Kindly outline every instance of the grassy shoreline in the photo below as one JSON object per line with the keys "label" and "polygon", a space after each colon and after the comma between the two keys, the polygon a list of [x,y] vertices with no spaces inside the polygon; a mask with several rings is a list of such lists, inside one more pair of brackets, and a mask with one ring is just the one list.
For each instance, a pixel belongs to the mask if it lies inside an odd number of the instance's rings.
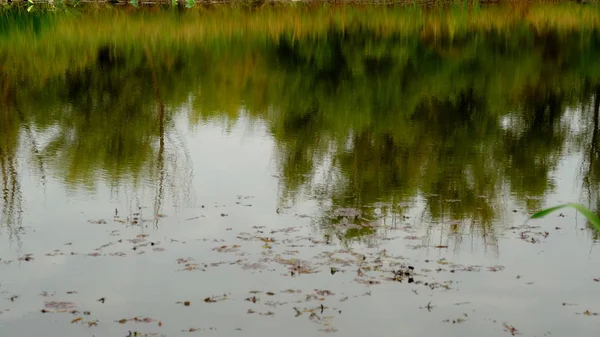
{"label": "grassy shoreline", "polygon": [[145,5],[183,5],[191,3],[199,5],[239,4],[244,5],[270,5],[293,4],[316,5],[396,5],[404,6],[411,5],[425,6],[450,5],[496,5],[500,4],[525,5],[568,3],[588,4],[600,2],[600,0],[196,0],[88,0],[0,0],[0,4],[18,5],[23,4],[57,5],[58,4],[68,5],[89,4],[101,4],[124,5],[128,4]]}

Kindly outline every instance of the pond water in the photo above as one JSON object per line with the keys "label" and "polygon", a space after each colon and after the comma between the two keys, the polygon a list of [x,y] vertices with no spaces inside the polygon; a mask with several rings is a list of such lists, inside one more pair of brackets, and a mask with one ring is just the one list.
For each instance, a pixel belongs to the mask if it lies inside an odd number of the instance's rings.
{"label": "pond water", "polygon": [[4,7],[0,15],[0,175],[2,184],[0,239],[0,335],[5,336],[363,336],[594,336],[600,327],[600,266],[599,234],[570,209],[527,222],[535,210],[565,202],[579,202],[597,211],[600,201],[600,142],[598,138],[600,95],[600,6],[559,4],[461,7],[388,7],[311,5],[242,7],[218,6],[184,8],[115,6],[109,5]]}

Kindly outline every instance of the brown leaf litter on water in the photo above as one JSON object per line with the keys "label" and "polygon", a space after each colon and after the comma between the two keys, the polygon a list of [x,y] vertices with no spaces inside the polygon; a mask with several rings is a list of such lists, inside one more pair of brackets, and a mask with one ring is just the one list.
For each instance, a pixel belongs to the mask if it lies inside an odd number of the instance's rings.
{"label": "brown leaf litter on water", "polygon": [[220,252],[221,253],[238,252],[241,246],[239,245],[233,244],[235,245],[229,246],[225,245],[211,249],[214,251]]}
{"label": "brown leaf litter on water", "polygon": [[19,261],[24,261],[28,262],[34,260],[33,255],[34,254],[25,254],[25,255],[18,258]]}
{"label": "brown leaf litter on water", "polygon": [[275,313],[270,311],[264,312],[258,312],[252,309],[248,309],[247,312],[247,314],[256,314],[262,316],[274,316],[275,314]]}
{"label": "brown leaf litter on water", "polygon": [[506,323],[503,323],[504,331],[509,332],[512,336],[516,336],[516,335],[520,334],[518,330],[518,329],[513,326]]}
{"label": "brown leaf litter on water", "polygon": [[128,334],[124,337],[166,337],[166,335],[159,333],[154,332],[150,332],[146,333],[138,331],[128,331]]}
{"label": "brown leaf litter on water", "polygon": [[367,285],[375,285],[380,284],[382,283],[378,280],[372,277],[370,278],[358,277],[353,280],[357,283]]}
{"label": "brown leaf litter on water", "polygon": [[214,296],[206,297],[204,300],[204,302],[209,303],[213,303],[223,301],[228,299],[228,295],[226,294],[225,294],[221,296]]}
{"label": "brown leaf litter on water", "polygon": [[109,242],[109,243],[102,245],[95,249],[96,250],[98,251],[108,247],[118,244],[115,242]]}
{"label": "brown leaf litter on water", "polygon": [[178,264],[182,265],[185,267],[181,270],[188,271],[190,271],[195,270],[199,268],[199,264],[193,263],[192,261],[194,260],[191,258],[179,258],[176,260]]}
{"label": "brown leaf litter on water", "polygon": [[466,318],[469,316],[465,313],[461,314],[465,317],[460,317],[453,319],[447,319],[442,321],[442,322],[455,324],[459,324],[464,322],[468,320]]}
{"label": "brown leaf litter on water", "polygon": [[253,297],[249,297],[245,299],[245,301],[249,301],[250,302],[255,303],[261,300],[255,296],[251,296]]}
{"label": "brown leaf litter on water", "polygon": [[293,227],[288,227],[270,231],[270,234],[283,233],[287,235],[287,234],[299,231],[298,226],[291,226]]}
{"label": "brown leaf litter on water", "polygon": [[266,301],[264,304],[271,307],[276,307],[288,304],[288,302],[274,301]]}
{"label": "brown leaf litter on water", "polygon": [[215,331],[218,329],[213,327],[205,328],[192,328],[194,327],[186,329],[180,331],[183,332],[190,332],[207,331]]}
{"label": "brown leaf litter on water", "polygon": [[334,327],[329,326],[325,328],[318,330],[326,333],[334,333],[338,331],[339,330]]}
{"label": "brown leaf litter on water", "polygon": [[[521,240],[526,242],[535,244],[536,243],[541,243],[543,239],[545,239],[551,234],[547,231],[534,231],[527,229],[529,230],[520,231],[519,236]],[[530,227],[533,228],[540,228],[538,227]]]}
{"label": "brown leaf litter on water", "polygon": [[278,255],[274,260],[274,262],[287,266],[291,276],[298,274],[310,274],[314,273],[319,270],[313,267],[312,267],[310,263],[306,261],[298,259],[286,259]]}
{"label": "brown leaf litter on water", "polygon": [[[260,245],[268,245],[269,250],[262,250],[255,261],[247,257],[236,261],[196,263],[191,257],[177,259],[180,270],[189,271],[199,269],[205,272],[209,267],[216,267],[223,264],[236,265],[245,270],[266,270],[273,271],[287,269],[285,276],[317,273],[323,271],[327,277],[340,277],[337,273],[343,273],[342,278],[356,273],[355,282],[367,286],[379,284],[386,281],[395,282],[414,283],[432,289],[449,289],[453,281],[425,282],[425,279],[434,274],[425,274],[434,270],[419,269],[419,274],[415,273],[414,266],[406,264],[403,256],[389,256],[385,250],[375,253],[369,250],[360,253],[347,249],[323,252],[305,260],[291,257],[300,255],[304,250],[289,250],[290,246],[303,247],[302,245],[292,245],[299,240],[308,240],[308,244],[329,244],[328,240],[322,241],[310,237],[289,239],[282,237],[296,231],[296,226],[278,230],[270,230],[263,226],[254,226],[255,233],[241,233],[237,236],[238,240],[257,242],[256,247]],[[304,296],[304,301],[267,301],[266,296],[276,296],[275,292],[256,291],[252,297],[246,298],[248,302],[256,303],[261,300],[255,294],[264,294],[261,304],[276,307],[291,303],[309,303],[305,301],[319,301],[323,304],[316,308],[301,309],[294,308],[296,314],[311,313],[302,317],[325,326],[319,331],[334,332],[338,330],[329,324],[333,316],[327,316],[331,310],[326,307],[326,299],[337,294],[330,290],[316,289]],[[471,272],[485,270],[495,272],[504,270],[504,266],[467,266],[457,265],[441,257],[437,262],[437,265],[431,264],[437,273],[465,271]],[[203,239],[207,242],[222,242],[212,250],[221,253],[239,253],[243,246],[220,240]],[[154,242],[148,242],[146,234],[141,234],[132,239],[119,241],[133,243],[136,247],[153,246],[155,251],[163,250]],[[207,297],[203,299],[205,303],[214,303],[228,299],[227,295]],[[270,311],[264,312],[256,310],[259,306],[253,306],[247,313],[272,317],[275,313]],[[341,294],[333,300],[342,302],[358,296]],[[279,292],[294,295],[301,294],[302,290],[288,289]],[[449,319],[443,322],[461,323],[466,319],[460,317],[453,320]],[[117,244],[113,242],[99,247],[99,249],[106,249]],[[184,332],[203,331],[207,329],[190,328]],[[137,319],[133,318],[116,321],[122,324]],[[191,301],[181,301],[176,303],[189,306]],[[73,320],[78,323],[84,321],[78,317]],[[434,248],[447,248],[443,244]],[[370,296],[369,291],[360,296]],[[142,323],[145,318],[137,318]],[[414,236],[414,240],[423,238]]]}
{"label": "brown leaf litter on water", "polygon": [[129,319],[125,318],[121,319],[115,322],[121,323],[119,324],[124,324],[128,322],[139,323],[148,323],[155,322],[156,320],[152,318],[148,317],[134,317]]}
{"label": "brown leaf litter on water", "polygon": [[328,290],[324,290],[314,289],[317,295],[324,296],[331,296],[335,295],[334,293]]}

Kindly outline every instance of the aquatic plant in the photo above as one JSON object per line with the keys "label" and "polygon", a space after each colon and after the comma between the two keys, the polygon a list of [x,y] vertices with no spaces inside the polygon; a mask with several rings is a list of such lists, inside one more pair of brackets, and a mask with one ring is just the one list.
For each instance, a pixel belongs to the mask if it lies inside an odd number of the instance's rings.
{"label": "aquatic plant", "polygon": [[600,218],[589,209],[582,205],[574,203],[568,203],[560,205],[544,209],[532,215],[530,219],[536,219],[544,217],[549,214],[560,209],[567,208],[573,208],[580,212],[597,230],[600,230]]}

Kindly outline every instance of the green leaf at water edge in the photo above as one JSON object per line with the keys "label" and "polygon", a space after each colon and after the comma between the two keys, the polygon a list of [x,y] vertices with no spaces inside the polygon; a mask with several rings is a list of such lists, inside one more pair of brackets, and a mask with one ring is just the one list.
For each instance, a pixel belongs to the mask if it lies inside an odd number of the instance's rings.
{"label": "green leaf at water edge", "polygon": [[536,213],[531,216],[532,219],[536,219],[541,218],[557,210],[568,207],[573,208],[580,212],[581,214],[585,216],[588,221],[597,229],[600,230],[600,219],[590,210],[584,206],[574,203],[569,203],[560,205],[548,208],[540,211]]}

